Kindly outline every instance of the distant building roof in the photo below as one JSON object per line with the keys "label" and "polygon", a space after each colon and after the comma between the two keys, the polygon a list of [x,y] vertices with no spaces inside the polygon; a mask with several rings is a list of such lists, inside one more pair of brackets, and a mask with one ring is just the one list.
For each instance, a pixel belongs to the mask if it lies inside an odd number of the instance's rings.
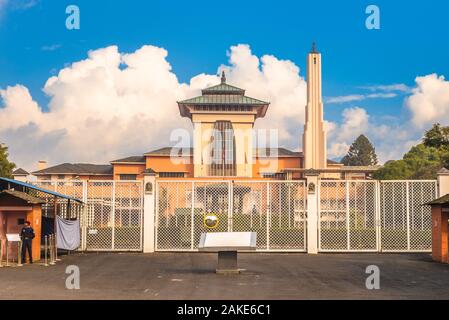
{"label": "distant building roof", "polygon": [[[339,167],[322,169],[313,169],[314,171],[322,173],[338,173],[342,172],[353,173],[372,173],[378,170],[382,166],[343,166]],[[312,169],[298,168],[287,168],[280,171],[285,172],[306,172]]]}
{"label": "distant building roof", "polygon": [[26,176],[30,174],[25,170],[21,168],[19,168],[15,170],[12,174],[14,176]]}
{"label": "distant building roof", "polygon": [[[255,154],[259,157],[268,157],[272,156],[285,157],[302,157],[304,153],[289,150],[285,148],[260,148],[256,150]],[[146,156],[169,156],[173,154],[180,156],[193,156],[193,148],[185,148],[165,147],[156,150],[145,153]]]}
{"label": "distant building roof", "polygon": [[74,164],[68,163],[65,163],[58,165],[41,170],[32,173],[35,175],[63,174],[89,175],[113,175],[113,166],[109,165],[87,164],[83,163]]}
{"label": "distant building roof", "polygon": [[173,154],[173,153],[178,156],[189,156],[193,155],[193,148],[187,148],[169,147],[166,147],[145,153],[146,156],[169,156]]}
{"label": "distant building roof", "polygon": [[7,194],[19,199],[23,200],[30,204],[42,204],[46,203],[46,201],[42,199],[31,195],[24,192],[7,189],[9,190],[4,190],[0,192],[0,197]]}
{"label": "distant building roof", "polygon": [[125,158],[111,161],[111,164],[120,163],[144,163],[146,162],[144,156],[132,156]]}
{"label": "distant building roof", "polygon": [[292,151],[285,148],[258,148],[256,151],[256,156],[259,157],[271,157],[275,156],[280,157],[303,157],[303,153],[301,152]]}

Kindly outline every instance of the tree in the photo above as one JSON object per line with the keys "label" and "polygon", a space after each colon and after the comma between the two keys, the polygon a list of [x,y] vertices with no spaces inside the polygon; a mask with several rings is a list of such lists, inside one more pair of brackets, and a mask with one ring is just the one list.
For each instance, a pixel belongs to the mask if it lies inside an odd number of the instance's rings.
{"label": "tree", "polygon": [[0,144],[0,177],[4,177],[11,178],[12,176],[12,172],[16,165],[8,160],[8,156],[9,156],[8,152],[8,148],[5,144]]}
{"label": "tree", "polygon": [[346,166],[368,166],[377,165],[378,161],[374,146],[372,144],[366,136],[362,134],[354,141],[350,148],[348,153],[340,162]]}
{"label": "tree", "polygon": [[449,146],[446,145],[444,141],[444,134],[439,134],[445,132],[449,127],[443,128],[439,127],[439,125],[435,125],[431,130],[427,131],[423,139],[423,143],[416,146],[412,147],[410,151],[405,154],[401,160],[387,162],[382,168],[375,172],[373,176],[375,179],[386,180],[411,179],[436,179],[436,173],[443,167],[449,165]]}
{"label": "tree", "polygon": [[423,140],[423,144],[428,147],[442,148],[443,147],[449,147],[449,126],[447,127],[443,127],[438,123],[433,125],[433,126],[430,130],[426,131]]}

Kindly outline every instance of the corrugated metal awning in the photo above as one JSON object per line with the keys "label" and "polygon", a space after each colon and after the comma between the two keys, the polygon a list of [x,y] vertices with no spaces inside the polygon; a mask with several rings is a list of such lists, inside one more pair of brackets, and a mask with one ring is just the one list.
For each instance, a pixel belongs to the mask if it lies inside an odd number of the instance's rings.
{"label": "corrugated metal awning", "polygon": [[0,190],[10,189],[14,188],[15,189],[18,187],[22,188],[22,191],[25,192],[25,189],[30,189],[35,190],[58,197],[60,198],[78,202],[83,204],[83,201],[79,199],[72,197],[56,192],[45,189],[23,182],[7,178],[0,177]]}

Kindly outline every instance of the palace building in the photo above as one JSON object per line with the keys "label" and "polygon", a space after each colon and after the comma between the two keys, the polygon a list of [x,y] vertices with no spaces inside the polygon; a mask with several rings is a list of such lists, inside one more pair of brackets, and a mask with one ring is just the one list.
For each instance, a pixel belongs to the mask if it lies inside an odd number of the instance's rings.
{"label": "palace building", "polygon": [[[272,148],[270,144],[258,149],[253,128],[257,120],[266,117],[271,103],[247,96],[245,90],[227,83],[226,74],[222,73],[220,84],[203,89],[200,96],[178,102],[180,116],[190,118],[193,128],[193,148],[165,147],[139,155],[111,161],[110,164],[100,165],[80,163],[66,163],[48,167],[45,162],[40,162],[38,171],[31,173],[40,180],[141,180],[145,174],[154,174],[160,179],[252,179],[291,180],[302,179],[306,171],[315,171],[325,179],[366,179],[379,167],[346,167],[327,158],[326,135],[323,118],[321,55],[314,45],[307,59],[307,95],[306,116],[302,140],[303,152],[289,150],[278,146]],[[22,179],[28,172],[19,168],[13,175]]]}

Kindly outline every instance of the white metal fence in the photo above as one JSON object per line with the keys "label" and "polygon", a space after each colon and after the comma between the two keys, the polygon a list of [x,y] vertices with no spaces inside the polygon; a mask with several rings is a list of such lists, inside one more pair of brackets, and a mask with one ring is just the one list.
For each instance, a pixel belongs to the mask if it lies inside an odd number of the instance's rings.
{"label": "white metal fence", "polygon": [[[156,250],[161,251],[196,251],[202,232],[217,232],[232,231],[236,232],[249,231],[257,232],[257,251],[306,251],[306,199],[305,182],[299,181],[289,182],[241,181],[160,181],[157,183],[156,218]],[[210,230],[204,226],[203,220],[206,214],[215,214],[219,220],[217,229]]]}
{"label": "white metal fence", "polygon": [[426,252],[431,250],[431,212],[429,207],[422,205],[436,198],[437,194],[437,181],[360,181],[356,180],[348,181],[330,181],[322,180],[319,187],[319,251],[326,252],[375,251],[380,252]]}
{"label": "white metal fence", "polygon": [[[73,203],[69,206],[67,201],[57,200],[57,211],[60,216],[67,219],[74,218],[80,219],[81,225],[81,249],[89,251],[142,251],[143,203],[143,181],[75,181],[35,181],[31,183],[40,187],[80,199],[84,202],[85,206],[77,206]],[[43,216],[53,217],[54,199],[43,193],[38,196],[45,198],[47,203],[43,206]]]}
{"label": "white metal fence", "polygon": [[[202,232],[243,231],[257,231],[257,251],[276,251],[305,252],[307,235],[307,193],[305,181],[250,181],[160,180],[156,182],[155,242],[157,251],[197,251],[200,236]],[[431,250],[431,209],[423,204],[437,198],[437,181],[422,181],[326,180],[321,180],[316,191],[318,198],[318,247],[320,252],[427,252]],[[87,205],[81,206],[62,200],[56,202],[58,215],[68,219],[77,218],[81,220],[82,250],[99,251],[143,251],[143,182],[139,181],[37,181],[32,184],[80,199]],[[42,193],[37,195],[47,200],[43,207],[43,215],[53,217],[54,198]],[[205,227],[203,221],[207,214],[215,214],[219,219],[218,227],[212,230]]]}

